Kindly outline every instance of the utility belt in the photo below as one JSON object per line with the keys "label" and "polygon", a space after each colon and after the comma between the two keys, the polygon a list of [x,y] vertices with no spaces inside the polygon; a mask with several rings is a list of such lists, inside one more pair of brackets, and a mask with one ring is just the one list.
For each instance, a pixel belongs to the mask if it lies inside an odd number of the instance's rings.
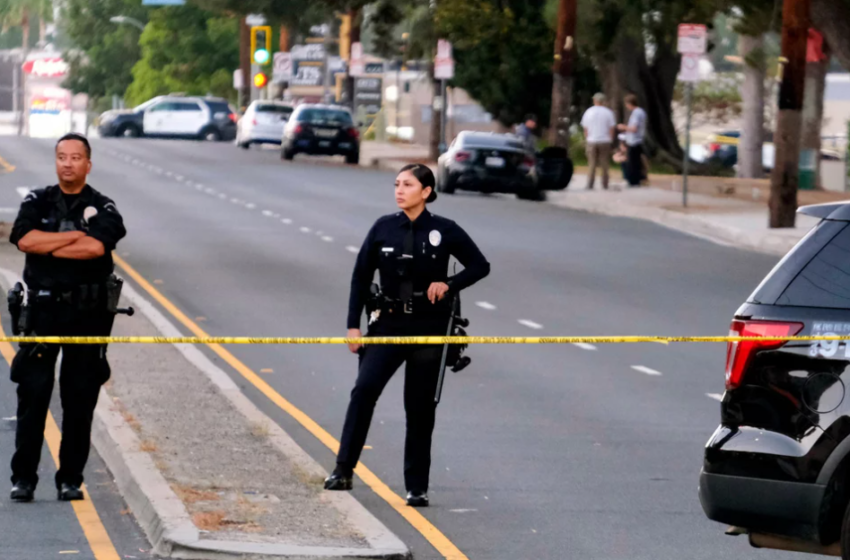
{"label": "utility belt", "polygon": [[32,333],[34,313],[59,307],[81,312],[105,311],[111,314],[125,314],[131,317],[134,313],[133,308],[119,309],[118,306],[124,280],[113,274],[104,283],[85,284],[69,287],[46,289],[32,289],[26,291],[26,305],[24,301],[24,286],[19,282],[7,293],[7,301],[12,322],[13,335]]}
{"label": "utility belt", "polygon": [[370,289],[370,296],[366,304],[366,309],[370,325],[376,323],[379,318],[417,318],[430,319],[447,318],[450,312],[450,308],[446,301],[431,303],[424,292],[414,292],[410,299],[405,300],[384,295],[378,285],[373,283]]}

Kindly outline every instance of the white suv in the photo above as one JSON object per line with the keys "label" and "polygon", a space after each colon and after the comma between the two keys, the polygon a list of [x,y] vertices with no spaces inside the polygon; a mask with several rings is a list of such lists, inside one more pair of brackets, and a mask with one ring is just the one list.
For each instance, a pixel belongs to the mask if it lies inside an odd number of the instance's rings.
{"label": "white suv", "polygon": [[292,105],[276,101],[254,101],[248,108],[243,116],[239,121],[237,126],[236,145],[244,149],[248,149],[252,143],[261,143],[280,144],[284,128],[294,110]]}
{"label": "white suv", "polygon": [[131,111],[108,111],[99,117],[99,131],[101,136],[136,137],[142,136],[195,138],[213,141],[226,140],[233,140],[236,134],[236,115],[226,100],[218,98],[200,97],[162,96],[150,100]]}

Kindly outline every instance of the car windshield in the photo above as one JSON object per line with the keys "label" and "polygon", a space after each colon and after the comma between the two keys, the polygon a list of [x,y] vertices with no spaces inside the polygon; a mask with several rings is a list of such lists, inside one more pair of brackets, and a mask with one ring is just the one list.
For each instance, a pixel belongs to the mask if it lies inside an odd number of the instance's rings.
{"label": "car windshield", "polygon": [[160,100],[156,98],[155,98],[139,105],[134,108],[134,112],[141,112],[145,110]]}
{"label": "car windshield", "polygon": [[302,112],[298,119],[301,122],[317,125],[334,125],[339,126],[352,125],[353,121],[351,116],[348,112],[340,110],[316,109],[307,109]]}

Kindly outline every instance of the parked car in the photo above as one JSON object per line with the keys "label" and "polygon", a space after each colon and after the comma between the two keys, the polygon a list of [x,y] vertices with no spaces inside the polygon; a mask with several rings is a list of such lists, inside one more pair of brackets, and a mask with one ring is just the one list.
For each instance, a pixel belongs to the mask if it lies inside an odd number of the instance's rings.
{"label": "parked car", "polygon": [[98,131],[102,137],[137,137],[146,136],[153,137],[192,138],[212,141],[231,140],[235,139],[237,115],[225,99],[206,97],[162,96],[153,99],[131,110],[109,111],[102,114],[98,120]]}
{"label": "parked car", "polygon": [[[729,130],[710,134],[704,146],[707,162],[718,162],[724,167],[732,168],[738,164],[738,147],[741,141],[741,131]],[[765,171],[770,171],[774,168],[775,156],[775,147],[772,133],[766,133],[762,149],[762,164]],[[842,156],[834,150],[821,149],[821,160],[840,160]]]}
{"label": "parked car", "polygon": [[720,424],[705,447],[699,490],[701,505],[710,519],[733,526],[732,534],[748,534],[753,546],[837,555],[850,560],[850,397],[850,343],[835,341],[781,341],[770,336],[850,336],[850,202],[804,206],[799,212],[822,220],[788,253],[734,314],[730,334],[758,338],[727,345],[726,388],[720,408]]}
{"label": "parked car", "polygon": [[275,101],[254,101],[239,120],[237,126],[236,145],[247,150],[253,143],[262,143],[281,144],[285,125],[289,119],[294,109],[291,104]]}
{"label": "parked car", "polygon": [[459,189],[490,193],[507,193],[516,194],[518,198],[529,200],[542,200],[546,193],[538,187],[535,156],[527,150],[520,139],[513,135],[463,131],[455,138],[446,152],[438,159],[437,180],[437,191],[450,195]]}
{"label": "parked car", "polygon": [[297,154],[318,155],[343,155],[347,164],[359,164],[360,145],[358,129],[355,125],[352,114],[348,108],[334,105],[312,104],[302,104],[295,108],[284,129],[281,145],[281,158],[287,160],[292,160]]}

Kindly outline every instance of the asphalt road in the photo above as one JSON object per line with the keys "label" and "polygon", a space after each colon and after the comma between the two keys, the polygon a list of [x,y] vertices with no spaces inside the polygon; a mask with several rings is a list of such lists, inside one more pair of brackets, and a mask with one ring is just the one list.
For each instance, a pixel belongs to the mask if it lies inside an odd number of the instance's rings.
{"label": "asphalt road", "polygon": [[[718,403],[711,395],[723,392],[725,346],[648,344],[589,347],[474,347],[472,367],[448,379],[435,436],[430,508],[422,513],[471,559],[580,559],[631,560],[796,558],[790,554],[750,549],[745,539],[723,537],[723,527],[705,520],[696,493],[703,446],[718,422]],[[131,232],[117,252],[211,335],[304,336],[343,335],[353,254],[377,216],[395,211],[391,174],[321,161],[281,162],[275,151],[241,151],[231,145],[173,141],[95,140],[93,185],[115,199]],[[464,307],[475,335],[721,335],[727,333],[731,315],[778,259],[721,246],[640,221],[596,216],[510,198],[463,195],[441,197],[431,210],[461,223],[492,263],[492,276],[464,293]],[[263,376],[275,389],[338,438],[356,369],[356,359],[342,347],[237,347],[230,350],[253,370],[274,369]],[[403,496],[402,459],[404,420],[401,393],[403,375],[396,376],[379,401],[363,462]],[[19,203],[17,188],[54,183],[52,141],[5,139],[0,141],[0,155],[18,169],[0,178],[0,212]],[[354,494],[413,548],[416,559],[440,558],[427,541],[369,489],[358,483]],[[245,392],[329,470],[335,459],[327,448],[250,386]]]}

